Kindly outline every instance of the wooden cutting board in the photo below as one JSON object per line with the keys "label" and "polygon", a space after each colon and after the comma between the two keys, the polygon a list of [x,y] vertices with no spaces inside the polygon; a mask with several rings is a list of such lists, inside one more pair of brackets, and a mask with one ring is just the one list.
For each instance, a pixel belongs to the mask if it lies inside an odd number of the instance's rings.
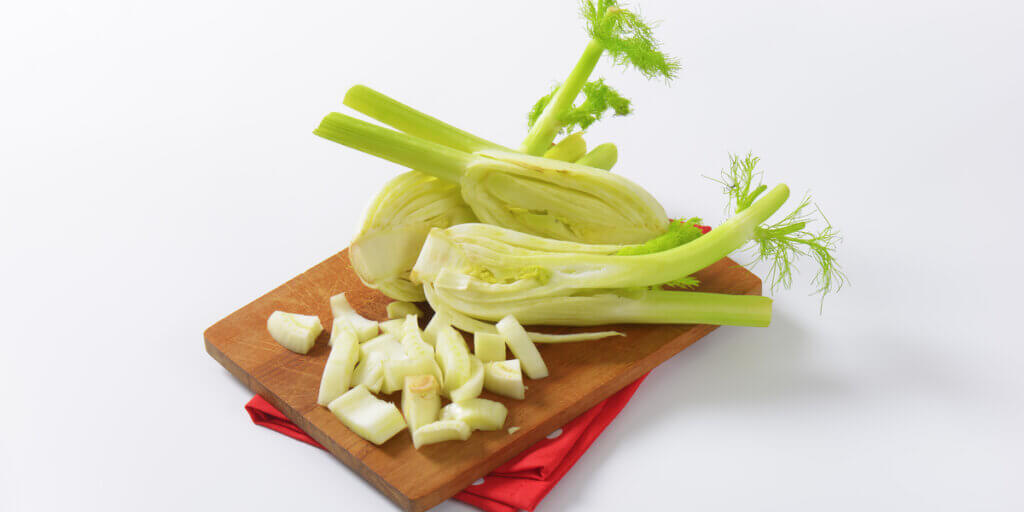
{"label": "wooden cutting board", "polygon": [[[503,402],[509,410],[506,426],[521,427],[514,435],[504,431],[474,432],[469,441],[443,443],[414,449],[407,429],[379,447],[353,434],[325,408],[316,405],[319,383],[329,350],[327,329],[307,355],[294,354],[274,342],[266,330],[266,318],[275,310],[318,315],[326,329],[333,323],[328,298],[344,291],[353,307],[363,316],[377,320],[386,320],[385,306],[391,299],[363,285],[353,272],[346,250],[333,256],[216,323],[204,332],[206,351],[255,393],[262,396],[337,457],[406,511],[426,510],[450,497],[713,330],[711,325],[667,326],[622,325],[610,327],[628,335],[589,342],[539,345],[550,372],[549,378],[528,381],[526,401],[511,400],[484,392],[483,397]],[[702,283],[700,291],[739,294],[761,294],[761,279],[727,258],[696,274]],[[549,332],[566,332],[570,329],[544,329]],[[401,393],[390,396],[397,401]]]}

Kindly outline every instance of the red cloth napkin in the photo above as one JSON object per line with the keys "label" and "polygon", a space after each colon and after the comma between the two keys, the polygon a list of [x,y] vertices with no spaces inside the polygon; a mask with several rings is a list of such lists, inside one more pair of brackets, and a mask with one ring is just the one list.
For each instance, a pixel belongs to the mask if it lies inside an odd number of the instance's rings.
{"label": "red cloth napkin", "polygon": [[[533,511],[538,504],[576,462],[626,405],[647,374],[550,434],[546,439],[540,441],[455,496],[459,500],[489,512],[517,512],[521,510]],[[254,423],[320,448],[322,446],[291,422],[269,403],[259,396],[255,396],[244,406]]]}

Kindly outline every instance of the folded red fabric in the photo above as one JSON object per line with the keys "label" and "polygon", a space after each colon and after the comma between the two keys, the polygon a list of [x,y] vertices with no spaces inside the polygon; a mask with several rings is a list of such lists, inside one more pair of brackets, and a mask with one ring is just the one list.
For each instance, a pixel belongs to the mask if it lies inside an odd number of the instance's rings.
{"label": "folded red fabric", "polygon": [[[516,512],[520,510],[532,511],[583,454],[626,405],[647,374],[560,428],[549,435],[455,496],[459,500],[488,512]],[[254,423],[320,448],[322,446],[291,422],[280,412],[260,396],[255,396],[244,406]]]}

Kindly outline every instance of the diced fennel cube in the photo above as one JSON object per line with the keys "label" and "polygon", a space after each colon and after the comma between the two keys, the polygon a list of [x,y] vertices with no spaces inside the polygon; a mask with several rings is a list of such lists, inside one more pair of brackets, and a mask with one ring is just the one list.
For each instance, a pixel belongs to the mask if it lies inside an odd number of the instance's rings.
{"label": "diced fennel cube", "polygon": [[383,384],[384,375],[383,368],[383,363],[387,358],[387,354],[379,351],[372,351],[362,358],[353,372],[351,382],[353,386],[362,384],[373,393],[379,393]]}
{"label": "diced fennel cube", "polygon": [[401,390],[404,384],[404,380],[406,376],[427,375],[433,375],[440,382],[442,379],[442,374],[437,364],[433,359],[423,358],[408,358],[397,360],[388,360],[383,363],[384,369],[384,382],[382,388],[382,393],[389,394]]}
{"label": "diced fennel cube", "polygon": [[450,399],[454,402],[462,401],[472,399],[478,397],[482,392],[484,380],[484,372],[483,365],[477,357],[471,355],[470,360],[471,364],[470,375],[463,384],[449,392]]}
{"label": "diced fennel cube", "polygon": [[382,322],[379,323],[379,327],[382,333],[394,335],[397,339],[402,337],[405,318],[400,319],[393,319]]}
{"label": "diced fennel cube", "polygon": [[404,419],[400,411],[394,404],[374,397],[365,386],[360,385],[355,387],[333,401],[328,406],[329,410],[350,429],[361,437],[377,445],[382,444],[406,427]]}
{"label": "diced fennel cube", "polygon": [[548,370],[537,348],[525,330],[513,316],[509,315],[499,321],[496,325],[497,330],[504,336],[511,352],[520,361],[523,372],[531,379],[540,379],[548,376]]}
{"label": "diced fennel cube", "polygon": [[360,352],[358,340],[354,332],[349,329],[342,329],[339,335],[334,336],[335,341],[327,360],[322,376],[318,397],[318,404],[325,406],[345,393],[349,388],[353,371],[359,359]]}
{"label": "diced fennel cube", "polygon": [[474,350],[475,354],[482,362],[501,361],[505,359],[505,348],[506,342],[503,336],[497,333],[479,332],[474,333]]}
{"label": "diced fennel cube", "polygon": [[525,388],[523,383],[520,364],[519,360],[513,359],[513,360],[490,362],[484,364],[484,388],[488,391],[506,397],[523,400],[525,396]]}
{"label": "diced fennel cube", "polygon": [[412,432],[413,443],[416,449],[426,445],[455,440],[465,441],[469,438],[472,431],[470,427],[464,422],[456,420],[447,420],[443,421],[436,421],[422,426]]}
{"label": "diced fennel cube", "polygon": [[415,315],[417,316],[422,315],[422,312],[414,303],[401,301],[396,301],[389,303],[386,307],[386,309],[389,319],[403,319],[408,315]]}
{"label": "diced fennel cube", "polygon": [[470,354],[463,338],[452,326],[447,326],[437,334],[437,343],[435,347],[436,359],[442,370],[444,375],[443,389],[449,393],[466,382],[470,376],[471,370]]}
{"label": "diced fennel cube", "polygon": [[440,312],[436,312],[424,330],[423,335],[424,340],[429,344],[433,346],[436,344],[438,334],[447,327],[451,327],[451,319],[449,315]]}
{"label": "diced fennel cube", "polygon": [[411,431],[414,431],[421,426],[436,421],[439,413],[441,401],[439,394],[439,384],[433,375],[420,375],[416,376],[406,376],[404,383],[401,401],[401,410]]}
{"label": "diced fennel cube", "polygon": [[389,334],[382,334],[360,346],[361,359],[367,359],[369,352],[381,352],[385,354],[387,359],[402,359],[406,357],[405,352],[397,337]]}
{"label": "diced fennel cube", "polygon": [[316,339],[323,330],[319,317],[312,315],[304,315],[279,311],[274,311],[267,319],[267,328],[272,338],[281,345],[291,351],[302,354],[306,354],[314,344]]}
{"label": "diced fennel cube", "polygon": [[505,422],[508,410],[504,404],[495,401],[479,398],[468,399],[468,400],[453,402],[443,407],[440,412],[440,420],[459,420],[465,422],[474,430],[480,430],[491,431],[501,429]]}
{"label": "diced fennel cube", "polygon": [[345,318],[356,332],[360,342],[365,342],[377,336],[379,332],[378,322],[364,318],[355,311],[348,302],[345,293],[341,293],[330,298],[330,304],[335,323],[340,319]]}

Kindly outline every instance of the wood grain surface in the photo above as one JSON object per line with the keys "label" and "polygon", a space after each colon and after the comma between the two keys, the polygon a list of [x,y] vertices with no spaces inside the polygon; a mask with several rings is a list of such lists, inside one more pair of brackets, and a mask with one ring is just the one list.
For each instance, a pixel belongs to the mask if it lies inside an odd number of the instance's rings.
{"label": "wood grain surface", "polygon": [[[514,435],[505,431],[475,432],[467,442],[448,442],[414,449],[407,429],[379,447],[358,437],[316,402],[320,378],[329,350],[327,343],[332,318],[328,298],[344,291],[353,307],[362,315],[375,320],[386,320],[385,305],[392,300],[362,284],[354,272],[344,250],[214,324],[204,334],[207,352],[254,392],[262,396],[338,458],[408,512],[426,510],[447,499],[555,430],[715,329],[707,325],[625,325],[612,327],[628,336],[588,342],[539,345],[550,372],[549,378],[528,381],[526,400],[511,400],[484,392],[483,397],[505,403],[509,411],[506,427],[521,427]],[[308,355],[293,354],[274,342],[266,330],[266,317],[275,310],[318,315],[325,329]],[[739,294],[761,294],[761,279],[731,260],[724,259],[695,275],[702,281],[700,291]],[[569,332],[565,329],[536,329],[551,332]],[[389,397],[397,402],[400,392]]]}

